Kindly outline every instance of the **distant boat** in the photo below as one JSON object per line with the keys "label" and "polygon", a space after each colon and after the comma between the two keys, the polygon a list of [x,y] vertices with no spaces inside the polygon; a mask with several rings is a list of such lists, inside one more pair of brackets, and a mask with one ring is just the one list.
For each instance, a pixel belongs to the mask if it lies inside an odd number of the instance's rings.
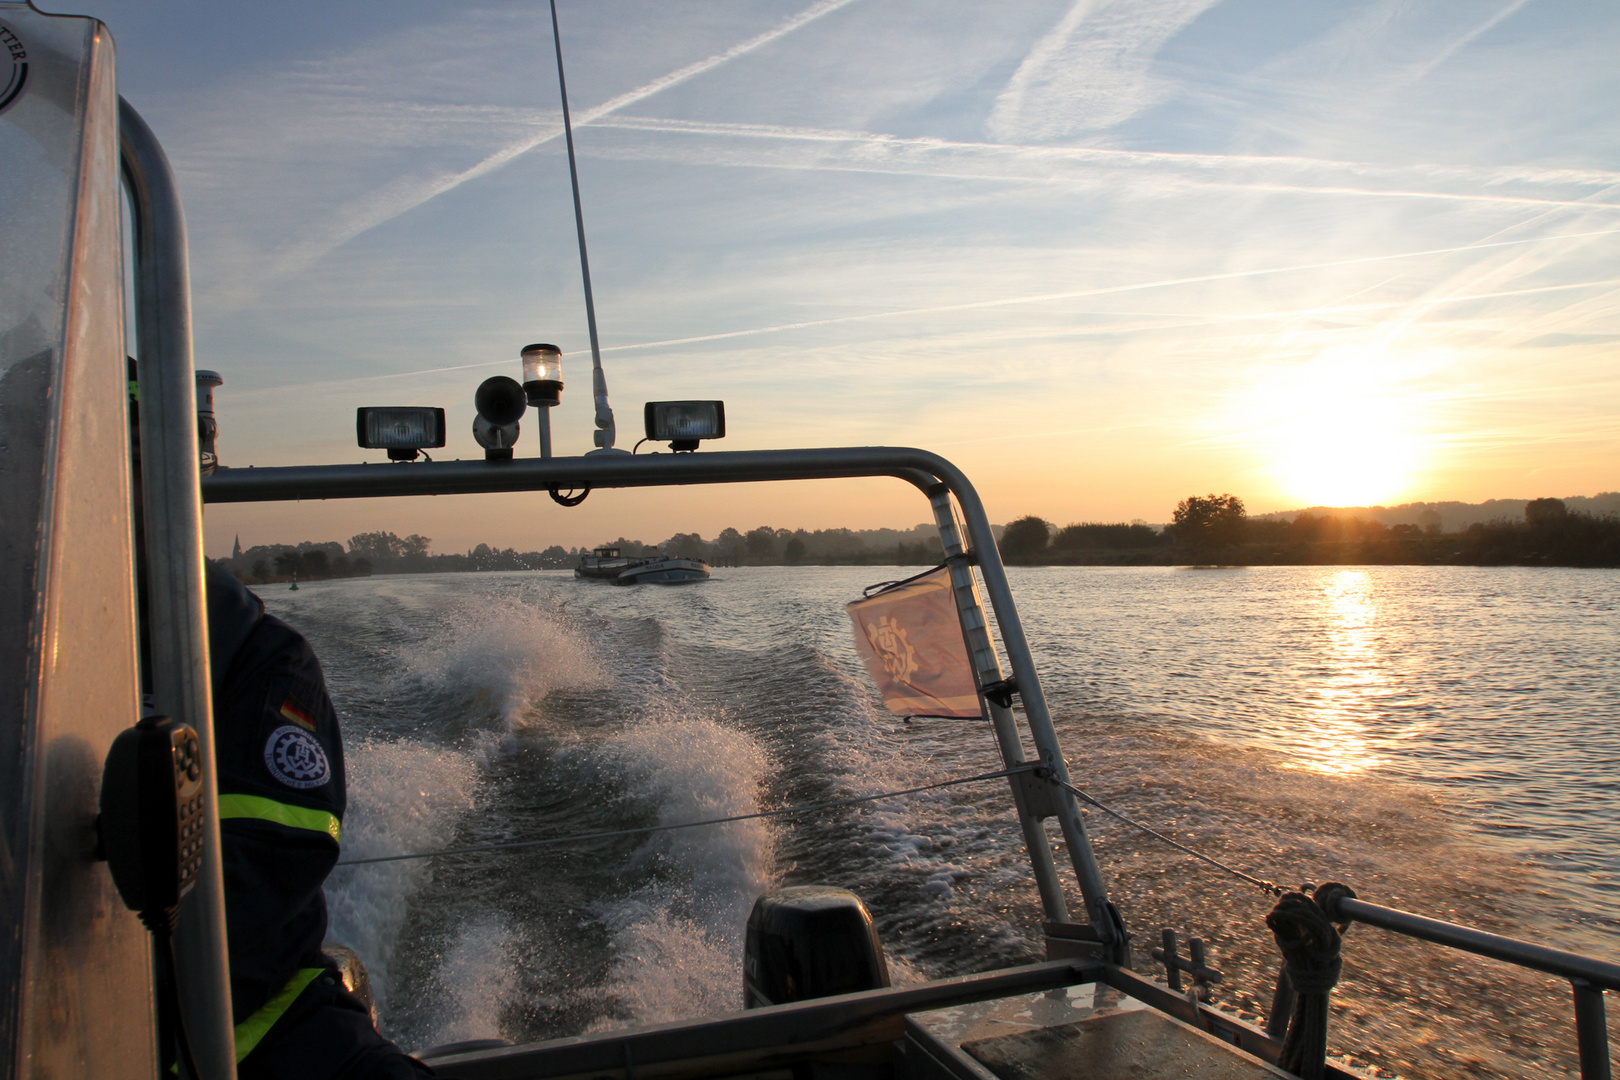
{"label": "distant boat", "polygon": [[602,547],[594,550],[591,554],[582,556],[580,566],[575,569],[575,578],[608,581],[619,586],[645,583],[672,584],[707,580],[711,575],[709,565],[702,560],[678,556],[626,557],[618,547]]}

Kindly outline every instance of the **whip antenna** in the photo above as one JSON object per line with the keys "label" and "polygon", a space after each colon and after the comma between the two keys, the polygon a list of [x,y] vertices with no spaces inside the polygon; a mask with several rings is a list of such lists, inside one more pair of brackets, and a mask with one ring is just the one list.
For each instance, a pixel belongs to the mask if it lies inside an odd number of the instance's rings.
{"label": "whip antenna", "polygon": [[598,430],[593,435],[598,452],[613,450],[615,438],[615,425],[601,361],[578,177],[558,25],[556,0],[550,0],[556,58],[581,265],[584,296],[593,366],[593,391],[595,403],[595,424]]}

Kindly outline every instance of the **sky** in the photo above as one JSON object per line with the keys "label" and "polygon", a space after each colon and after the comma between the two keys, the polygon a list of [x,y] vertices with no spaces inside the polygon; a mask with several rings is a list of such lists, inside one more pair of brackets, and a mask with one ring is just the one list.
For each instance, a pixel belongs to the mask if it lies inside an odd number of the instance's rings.
{"label": "sky", "polygon": [[[1018,0],[976,5],[901,0],[559,0],[604,365],[625,449],[637,440],[645,400],[724,398],[730,449],[862,444],[921,445],[956,461],[978,485],[993,520],[1164,521],[1188,493],[1234,492],[1256,513],[1302,506],[1578,495],[1620,488],[1620,6],[1540,0]],[[229,466],[381,460],[352,444],[357,405],[442,405],[450,417],[446,457],[474,457],[472,391],[489,374],[517,375],[520,346],[548,340],[563,348],[565,392],[552,420],[559,454],[591,448],[590,361],[547,6],[533,1],[227,4],[182,0],[88,0],[75,10],[105,19],[117,43],[120,87],[167,146],[190,222],[197,366],[219,369],[220,459]],[[906,527],[928,518],[926,504],[899,482],[872,480],[653,492],[600,491],[575,510],[555,506],[542,494],[210,507],[209,553],[230,545],[336,539],[374,528],[432,536],[436,552],[485,542],[524,549],[737,528]]]}

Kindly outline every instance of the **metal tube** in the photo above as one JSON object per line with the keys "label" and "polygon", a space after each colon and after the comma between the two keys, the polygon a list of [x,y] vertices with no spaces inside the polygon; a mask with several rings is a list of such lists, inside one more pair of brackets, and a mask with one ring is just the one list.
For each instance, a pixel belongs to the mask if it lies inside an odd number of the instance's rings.
{"label": "metal tube", "polygon": [[[917,485],[919,472],[936,477],[957,497],[1018,685],[1039,759],[1063,782],[1071,782],[988,521],[975,489],[960,470],[938,455],[914,448],[859,447],[791,450],[523,459],[502,462],[454,461],[395,466],[371,465],[220,469],[202,482],[206,502],[238,502],[541,490],[551,486],[610,488],[877,476],[895,476]],[[1058,816],[1087,906],[1088,919],[1105,944],[1120,945],[1106,891],[1077,803],[1066,791],[1053,794]]]}
{"label": "metal tube", "polygon": [[1295,996],[1285,963],[1279,967],[1271,1008],[1265,1031],[1268,1036],[1280,1043],[1286,1035],[1295,1002]]}
{"label": "metal tube", "polygon": [[1582,1080],[1610,1080],[1611,1076],[1608,1034],[1603,991],[1580,979],[1571,980],[1574,998],[1578,1050]]}
{"label": "metal tube", "polygon": [[[941,460],[940,465],[949,472],[938,473],[952,488],[962,508],[984,582],[1019,689],[1031,735],[1041,759],[1062,783],[1072,783],[1046,704],[1038,676],[986,514],[972,485],[955,467]],[[1069,846],[1071,860],[1085,899],[1089,920],[1104,942],[1120,947],[1104,883],[1077,803],[1067,791],[1060,791],[1055,798],[1060,824]]]}
{"label": "metal tube", "polygon": [[[929,496],[947,561],[966,647],[980,687],[1003,679],[999,660],[993,646],[971,569],[961,557],[964,551],[948,487],[937,483]],[[1024,776],[1008,778],[1046,919],[1055,922],[1068,921],[1067,904],[1042,820],[1030,812],[1021,784]],[[980,700],[991,721],[1005,767],[1012,768],[1025,763],[1023,748],[1012,711],[981,696]]]}
{"label": "metal tube", "polygon": [[547,406],[541,406],[535,409],[537,434],[540,446],[540,459],[549,459],[553,456],[550,418],[551,408]]}
{"label": "metal tube", "polygon": [[1166,982],[1170,989],[1179,993],[1182,989],[1181,971],[1176,961],[1178,957],[1176,934],[1173,928],[1166,927],[1161,930],[1163,957],[1166,968]]}
{"label": "metal tube", "polygon": [[120,146],[124,177],[132,210],[144,529],[153,687],[158,710],[192,726],[199,734],[204,762],[203,858],[198,883],[182,906],[174,941],[181,1008],[194,1055],[205,1080],[233,1080],[236,1074],[217,805],[203,560],[202,518],[185,221],[169,164],[160,144],[137,112],[120,98]]}
{"label": "metal tube", "polygon": [[597,437],[597,446],[610,450],[614,444],[615,426],[601,361],[592,285],[590,275],[574,142],[569,109],[555,0],[551,0],[550,5],[568,161],[571,181],[589,336],[593,362],[593,392],[595,400],[595,424],[604,434]]}
{"label": "metal tube", "polygon": [[1341,898],[1336,905],[1336,914],[1342,920],[1352,920],[1464,951],[1574,980],[1578,979],[1597,989],[1620,990],[1620,965],[1538,945],[1350,898]]}
{"label": "metal tube", "polygon": [[799,450],[524,458],[492,463],[479,459],[390,464],[240,468],[222,467],[202,482],[204,502],[217,503],[534,491],[552,486],[614,488],[753,482],[775,480],[893,476],[927,489],[938,482],[938,468],[955,469],[934,454],[910,448],[836,448]]}

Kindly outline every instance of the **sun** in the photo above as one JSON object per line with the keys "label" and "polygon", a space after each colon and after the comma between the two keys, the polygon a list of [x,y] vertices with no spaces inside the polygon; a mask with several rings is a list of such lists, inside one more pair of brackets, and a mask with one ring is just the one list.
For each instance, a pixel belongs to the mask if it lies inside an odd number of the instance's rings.
{"label": "sun", "polygon": [[1324,353],[1304,365],[1271,378],[1255,395],[1262,414],[1261,440],[1270,459],[1269,469],[1284,494],[1307,505],[1354,506],[1384,504],[1409,490],[1424,463],[1425,452],[1419,394],[1403,385],[1414,375],[1434,368],[1435,357],[1400,359],[1380,350],[1341,346]]}

